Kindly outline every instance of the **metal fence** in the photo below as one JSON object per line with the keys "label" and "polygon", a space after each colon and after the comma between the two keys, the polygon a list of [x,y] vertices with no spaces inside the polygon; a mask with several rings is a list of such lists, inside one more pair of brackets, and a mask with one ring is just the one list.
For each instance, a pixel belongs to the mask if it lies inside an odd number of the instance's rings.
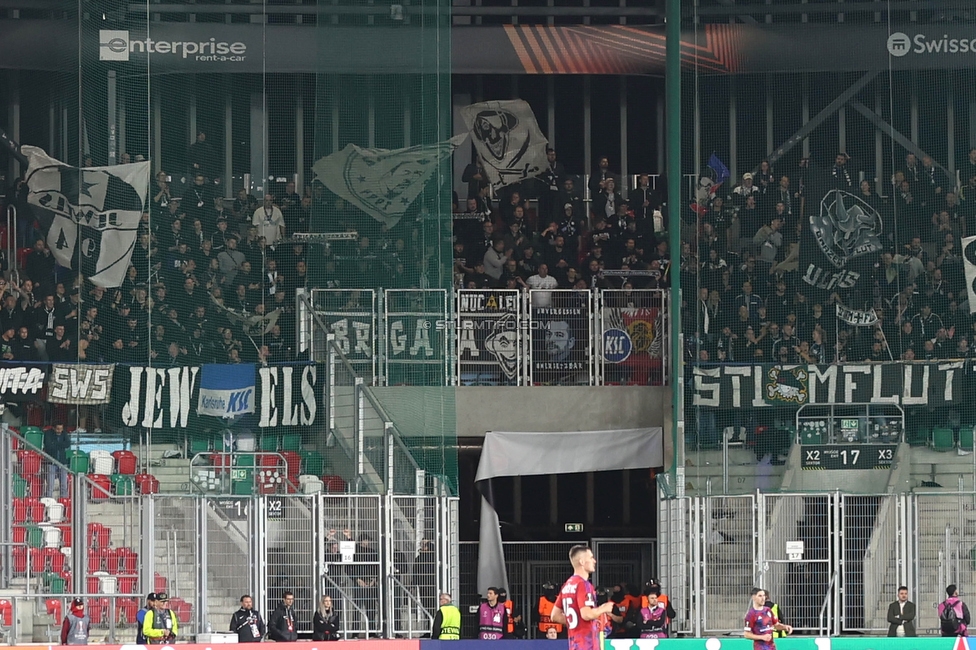
{"label": "metal fence", "polygon": [[[7,551],[13,527],[0,531],[2,589],[23,591],[23,597],[10,598],[17,623],[6,637],[19,641],[49,642],[59,629],[65,602],[75,595],[85,598],[93,623],[93,639],[126,643],[135,638],[135,615],[147,591],[167,591],[180,622],[180,638],[188,638],[207,629],[225,630],[242,594],[253,594],[258,610],[268,617],[287,589],[294,593],[299,630],[311,630],[311,617],[321,595],[330,595],[339,611],[342,636],[419,636],[430,631],[438,590],[457,590],[457,499],[448,496],[312,495],[205,496],[201,495],[107,495],[85,475],[76,475],[73,491],[75,506],[62,538],[29,543],[24,563],[13,562],[15,554]],[[56,542],[68,560],[66,566],[31,564]]]}
{"label": "metal fence", "polygon": [[955,582],[963,594],[976,592],[976,493],[911,493],[890,495],[850,495],[832,492],[818,493],[662,498],[660,522],[660,578],[678,613],[674,630],[698,636],[738,632],[741,628],[752,585],[765,588],[781,607],[785,620],[801,632],[823,635],[850,633],[883,634],[887,632],[886,610],[903,584],[918,607],[917,627],[920,635],[938,634],[937,605],[945,599],[945,586]]}
{"label": "metal fence", "polygon": [[[304,349],[311,345],[314,359],[326,359],[328,346],[323,337],[330,334],[355,375],[362,377],[367,385],[652,385],[664,385],[667,381],[669,294],[661,289],[626,289],[588,290],[459,290],[451,296],[444,290],[361,290],[313,289],[310,299],[300,296],[298,305],[300,338]],[[376,312],[367,313],[368,304],[375,305]]]}
{"label": "metal fence", "polygon": [[[521,616],[526,629],[527,638],[545,638],[535,623],[539,600],[543,593],[542,587],[547,581],[559,586],[572,574],[567,552],[575,544],[590,544],[597,557],[597,571],[593,577],[594,584],[601,587],[609,587],[624,582],[637,585],[656,575],[656,547],[652,539],[595,539],[560,542],[503,542],[509,588],[509,597],[513,601],[514,613]],[[460,590],[455,600],[462,612],[462,638],[474,638],[477,633],[477,607],[483,594],[477,592],[478,543],[466,542],[460,545]]]}

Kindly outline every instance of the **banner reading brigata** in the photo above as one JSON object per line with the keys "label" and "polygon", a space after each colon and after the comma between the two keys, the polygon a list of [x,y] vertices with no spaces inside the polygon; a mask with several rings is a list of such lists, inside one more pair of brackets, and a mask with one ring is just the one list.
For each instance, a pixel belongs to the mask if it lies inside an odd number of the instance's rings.
{"label": "banner reading brigata", "polygon": [[816,365],[733,365],[692,367],[693,404],[700,407],[730,409],[772,406],[801,406],[807,404],[895,404],[899,405],[958,404],[967,399],[973,379],[973,362],[960,361],[921,363],[895,363]]}
{"label": "banner reading brigata", "polygon": [[[165,368],[133,366],[119,369],[115,376],[113,405],[121,409],[118,415],[123,426],[153,428],[167,427],[184,429],[198,413],[194,405],[200,403],[201,368],[196,366]],[[255,419],[254,425],[263,428],[281,426],[309,426],[321,423],[324,411],[321,404],[321,396],[326,376],[324,367],[312,364],[259,367],[255,376],[255,366],[251,364],[223,366],[238,374],[253,387],[250,410],[239,412]],[[241,400],[239,396],[235,403],[240,406]]]}
{"label": "banner reading brigata", "polygon": [[45,377],[45,369],[40,366],[0,366],[0,394],[4,401],[29,401],[39,396],[43,390]]}

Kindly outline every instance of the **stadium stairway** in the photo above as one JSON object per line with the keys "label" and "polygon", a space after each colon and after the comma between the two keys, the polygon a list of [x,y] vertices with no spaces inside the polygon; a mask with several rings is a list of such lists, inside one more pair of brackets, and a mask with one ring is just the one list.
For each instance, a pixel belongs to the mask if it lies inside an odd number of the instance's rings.
{"label": "stadium stairway", "polygon": [[695,450],[689,449],[686,453],[686,495],[724,494],[752,494],[758,489],[765,491],[780,490],[787,465],[773,465],[767,462],[763,463],[758,462],[754,451],[740,443],[730,443],[727,456],[728,470],[728,490],[725,489],[723,467],[726,462],[725,452],[721,449],[707,450]]}

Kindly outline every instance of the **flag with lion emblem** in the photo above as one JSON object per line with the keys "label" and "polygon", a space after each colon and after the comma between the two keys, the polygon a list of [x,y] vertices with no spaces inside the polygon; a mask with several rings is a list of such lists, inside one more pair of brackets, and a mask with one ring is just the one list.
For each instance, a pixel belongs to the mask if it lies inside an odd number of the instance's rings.
{"label": "flag with lion emblem", "polygon": [[320,181],[331,191],[390,228],[395,226],[424,189],[428,181],[443,161],[466,139],[468,135],[461,135],[442,142],[393,150],[361,147],[350,143],[343,149],[319,160],[312,168]]}
{"label": "flag with lion emblem", "polygon": [[548,142],[541,132],[530,105],[523,100],[486,101],[461,108],[461,115],[471,134],[473,143],[481,159],[490,183],[495,190],[539,175],[547,165],[546,153]]}

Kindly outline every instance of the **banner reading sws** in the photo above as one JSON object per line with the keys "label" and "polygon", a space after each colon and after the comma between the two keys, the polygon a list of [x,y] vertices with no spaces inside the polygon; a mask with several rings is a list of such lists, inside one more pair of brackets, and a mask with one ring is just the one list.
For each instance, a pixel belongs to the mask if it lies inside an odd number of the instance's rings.
{"label": "banner reading sws", "polygon": [[814,365],[724,365],[692,367],[693,404],[700,407],[730,409],[775,406],[801,406],[807,404],[895,404],[899,405],[958,404],[966,400],[973,384],[973,361],[944,361],[939,362]]}
{"label": "banner reading sws", "polygon": [[[114,378],[112,409],[123,426],[151,428],[184,428],[196,416],[200,399],[201,367],[187,366],[168,368],[133,366],[119,369]],[[321,401],[326,374],[324,366],[311,364],[259,367],[254,377],[255,366],[247,364],[228,366],[238,373],[251,371],[251,383],[254,387],[253,408],[247,418],[251,418],[250,425],[262,428],[285,426],[312,426],[322,423],[324,414]]]}

